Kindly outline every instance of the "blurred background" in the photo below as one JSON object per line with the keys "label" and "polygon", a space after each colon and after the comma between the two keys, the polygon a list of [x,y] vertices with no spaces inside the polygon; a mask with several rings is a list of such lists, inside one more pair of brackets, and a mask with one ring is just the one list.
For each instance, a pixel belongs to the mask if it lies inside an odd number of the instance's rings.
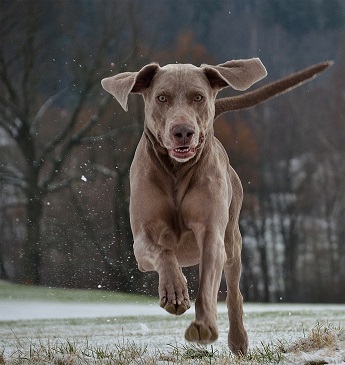
{"label": "blurred background", "polygon": [[[229,113],[216,120],[215,132],[227,150],[231,162],[242,180],[245,195],[241,218],[243,241],[243,272],[241,285],[245,300],[266,302],[345,302],[345,181],[345,2],[338,0],[156,0],[1,0],[0,5],[0,279],[29,284],[62,287],[104,289],[157,295],[157,273],[139,273],[134,259],[128,211],[129,197],[128,170],[144,124],[143,105],[140,95],[131,95],[127,114],[100,86],[100,79],[125,71],[136,71],[149,62],[170,63],[216,64],[238,58],[260,57],[268,71],[268,77],[256,85],[260,86],[320,61],[334,60],[336,64],[315,80],[290,93],[246,111]],[[193,296],[198,286],[197,267],[185,270]],[[225,284],[221,283],[220,299],[225,297]]]}

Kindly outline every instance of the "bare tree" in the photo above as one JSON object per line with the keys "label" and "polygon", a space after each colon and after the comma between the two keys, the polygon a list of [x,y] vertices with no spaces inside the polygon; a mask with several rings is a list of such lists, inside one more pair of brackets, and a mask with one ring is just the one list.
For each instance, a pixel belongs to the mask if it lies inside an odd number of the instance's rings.
{"label": "bare tree", "polygon": [[[110,1],[104,2],[104,7],[99,7],[95,16],[97,21],[92,25],[97,28],[97,35],[93,39],[93,46],[91,50],[78,42],[77,36],[72,28],[69,39],[73,43],[69,48],[71,67],[69,71],[73,78],[64,80],[66,87],[57,87],[58,91],[42,103],[48,88],[46,82],[52,69],[49,65],[54,64],[55,58],[51,59],[49,42],[56,42],[58,24],[52,25],[45,21],[49,12],[54,11],[41,2],[27,1],[1,2],[0,7],[2,30],[0,36],[0,127],[13,142],[12,147],[14,153],[19,154],[19,158],[1,165],[0,170],[0,184],[15,186],[21,190],[26,199],[26,238],[22,253],[24,268],[21,282],[37,284],[41,282],[40,271],[42,257],[41,220],[43,212],[44,200],[48,195],[70,186],[75,177],[65,168],[85,137],[95,134],[95,130],[106,111],[111,98],[100,93],[99,81],[105,73],[109,71],[109,66],[105,63],[109,58],[109,51],[112,46],[117,53],[112,59],[115,68],[126,62],[131,53],[130,43],[127,38],[125,43],[121,41],[121,30],[124,20],[118,12],[118,4]],[[57,103],[64,105],[63,112],[56,118]],[[57,3],[61,11],[66,4]],[[94,110],[88,113],[85,117],[85,110]]]}

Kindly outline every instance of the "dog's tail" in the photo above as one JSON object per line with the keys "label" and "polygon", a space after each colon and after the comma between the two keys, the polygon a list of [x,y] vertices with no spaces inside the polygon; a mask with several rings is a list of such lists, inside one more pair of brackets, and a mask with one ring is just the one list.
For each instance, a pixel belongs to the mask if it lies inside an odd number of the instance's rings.
{"label": "dog's tail", "polygon": [[300,86],[306,82],[314,78],[334,63],[333,61],[328,61],[310,66],[300,71],[296,72],[281,79],[268,84],[250,92],[238,96],[216,99],[215,104],[215,119],[224,112],[240,110],[249,108],[265,101],[271,98],[288,92]]}

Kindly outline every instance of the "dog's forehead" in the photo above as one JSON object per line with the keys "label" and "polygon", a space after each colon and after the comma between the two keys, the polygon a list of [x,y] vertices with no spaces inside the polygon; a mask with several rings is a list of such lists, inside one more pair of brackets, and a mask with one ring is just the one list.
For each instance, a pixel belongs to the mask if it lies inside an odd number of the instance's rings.
{"label": "dog's forehead", "polygon": [[172,88],[184,86],[185,88],[192,87],[199,88],[197,87],[204,88],[207,86],[207,79],[204,73],[200,67],[195,66],[191,64],[170,64],[163,66],[155,76],[155,81],[156,85],[164,86],[168,88]]}
{"label": "dog's forehead", "polygon": [[168,64],[162,67],[161,68],[161,69],[173,72],[186,72],[199,69],[200,68],[196,66],[191,64],[181,64],[178,63],[174,64]]}

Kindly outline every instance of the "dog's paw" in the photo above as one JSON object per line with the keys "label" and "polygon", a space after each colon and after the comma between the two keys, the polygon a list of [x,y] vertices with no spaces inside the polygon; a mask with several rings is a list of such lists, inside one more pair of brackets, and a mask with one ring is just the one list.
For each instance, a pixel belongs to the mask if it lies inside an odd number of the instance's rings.
{"label": "dog's paw", "polygon": [[174,299],[170,301],[165,297],[164,297],[160,299],[160,306],[166,310],[168,312],[172,314],[179,315],[183,314],[186,311],[190,308],[190,303],[188,299],[178,300],[180,299]]}
{"label": "dog's paw", "polygon": [[218,337],[218,330],[216,326],[204,323],[205,322],[197,321],[193,321],[187,329],[185,333],[185,338],[187,341],[200,343],[201,344],[208,344],[214,342]]}
{"label": "dog's paw", "polygon": [[161,278],[160,279],[159,287],[160,305],[163,308],[168,312],[172,314],[179,315],[183,313],[190,308],[190,303],[186,281],[184,277],[181,272],[181,275],[177,275],[177,277]]}
{"label": "dog's paw", "polygon": [[242,330],[234,331],[230,330],[228,337],[228,344],[230,349],[235,355],[239,356],[243,356],[247,353],[248,345],[248,339],[247,334],[244,328]]}

